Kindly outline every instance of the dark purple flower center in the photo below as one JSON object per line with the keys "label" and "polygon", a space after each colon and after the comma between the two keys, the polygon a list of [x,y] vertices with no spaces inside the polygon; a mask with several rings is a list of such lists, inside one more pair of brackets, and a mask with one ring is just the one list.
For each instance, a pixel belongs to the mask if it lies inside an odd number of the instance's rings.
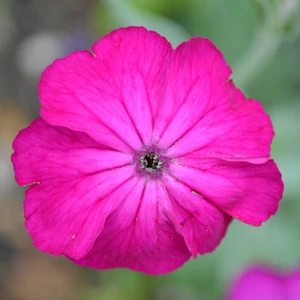
{"label": "dark purple flower center", "polygon": [[142,170],[146,170],[148,172],[157,174],[157,171],[162,167],[165,162],[160,160],[158,156],[155,152],[150,152],[140,156],[141,168]]}

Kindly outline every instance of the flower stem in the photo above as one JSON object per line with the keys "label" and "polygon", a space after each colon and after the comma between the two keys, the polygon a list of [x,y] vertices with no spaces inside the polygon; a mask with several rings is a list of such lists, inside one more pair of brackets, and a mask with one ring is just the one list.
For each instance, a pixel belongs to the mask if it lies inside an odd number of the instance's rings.
{"label": "flower stem", "polygon": [[233,68],[234,72],[233,78],[237,86],[245,88],[249,84],[250,84],[254,74],[257,74],[273,56],[275,54],[281,43],[281,39],[277,36],[271,35],[265,30],[260,30],[252,44],[248,50],[243,56],[241,60],[237,63],[236,67]]}
{"label": "flower stem", "polygon": [[[299,7],[299,0],[280,0],[277,7],[274,7],[275,11],[270,12],[270,6],[265,4],[265,21],[263,26],[257,33],[255,38],[252,44],[233,69],[234,73],[233,78],[237,85],[244,88],[251,83],[254,73],[256,74],[269,62],[280,46],[282,41],[282,33],[283,29],[295,15]],[[276,28],[272,30],[274,26],[274,17],[275,19]]]}

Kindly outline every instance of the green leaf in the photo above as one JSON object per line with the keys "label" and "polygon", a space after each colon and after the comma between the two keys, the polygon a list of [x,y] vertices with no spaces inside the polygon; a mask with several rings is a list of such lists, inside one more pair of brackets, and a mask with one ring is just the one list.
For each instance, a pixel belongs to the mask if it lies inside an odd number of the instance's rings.
{"label": "green leaf", "polygon": [[[133,6],[126,0],[105,0],[104,3],[106,7],[106,12],[109,13],[110,17],[116,25],[116,27],[139,26],[143,26],[151,30],[156,31],[167,38],[171,42],[174,47],[185,40],[189,39],[190,35],[181,25],[174,21],[166,17],[157,14],[152,12],[139,10]],[[105,19],[108,19],[107,15]]]}

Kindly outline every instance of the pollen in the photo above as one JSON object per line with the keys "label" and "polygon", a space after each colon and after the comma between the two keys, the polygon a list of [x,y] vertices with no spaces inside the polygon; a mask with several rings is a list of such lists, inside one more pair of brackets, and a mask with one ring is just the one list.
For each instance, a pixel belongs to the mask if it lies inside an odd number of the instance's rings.
{"label": "pollen", "polygon": [[147,171],[147,172],[157,174],[158,170],[160,170],[165,163],[165,162],[160,160],[158,155],[154,152],[150,152],[140,157],[141,167],[141,169]]}

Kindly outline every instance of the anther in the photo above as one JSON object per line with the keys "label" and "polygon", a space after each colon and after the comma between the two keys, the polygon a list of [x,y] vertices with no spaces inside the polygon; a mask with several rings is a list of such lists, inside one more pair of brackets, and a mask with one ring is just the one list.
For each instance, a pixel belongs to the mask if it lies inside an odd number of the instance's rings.
{"label": "anther", "polygon": [[164,161],[160,161],[159,158],[159,157],[155,152],[150,152],[140,157],[141,167],[142,170],[145,170],[151,173],[157,174],[157,172],[165,163]]}

